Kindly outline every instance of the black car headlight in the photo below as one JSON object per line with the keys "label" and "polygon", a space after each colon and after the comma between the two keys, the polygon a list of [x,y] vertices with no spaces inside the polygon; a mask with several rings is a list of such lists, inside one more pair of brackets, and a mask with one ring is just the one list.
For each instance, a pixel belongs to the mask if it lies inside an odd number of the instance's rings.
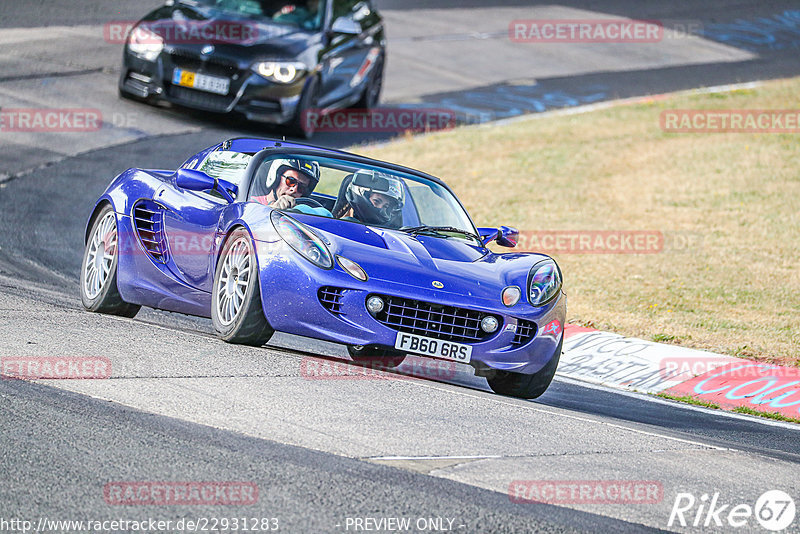
{"label": "black car headlight", "polygon": [[306,259],[315,265],[323,269],[331,269],[333,265],[332,257],[324,243],[321,239],[303,224],[274,210],[271,215],[271,219],[276,230],[279,235],[289,246]]}
{"label": "black car headlight", "polygon": [[266,61],[255,64],[253,68],[262,77],[274,82],[284,84],[289,84],[297,80],[307,69],[306,65],[300,62],[282,61]]}
{"label": "black car headlight", "polygon": [[128,38],[128,50],[133,54],[151,62],[156,60],[161,52],[164,48],[164,40],[161,36],[142,26],[138,26],[133,28]]}
{"label": "black car headlight", "polygon": [[562,285],[562,279],[560,270],[554,259],[548,258],[537,263],[533,266],[529,274],[528,281],[528,295],[530,304],[537,307],[545,305],[558,295]]}

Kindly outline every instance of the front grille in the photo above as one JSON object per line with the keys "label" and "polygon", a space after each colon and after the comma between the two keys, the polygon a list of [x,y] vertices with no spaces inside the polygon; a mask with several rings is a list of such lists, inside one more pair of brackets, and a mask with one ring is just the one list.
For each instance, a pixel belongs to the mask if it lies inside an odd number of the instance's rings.
{"label": "front grille", "polygon": [[318,298],[323,307],[333,314],[338,316],[344,314],[341,310],[341,304],[340,300],[344,289],[335,287],[323,286],[318,291]]}
{"label": "front grille", "polygon": [[533,322],[520,319],[518,321],[515,337],[512,342],[512,346],[521,346],[526,344],[532,340],[535,336],[537,331],[537,325]]}
{"label": "front grille", "polygon": [[168,259],[166,242],[164,233],[163,216],[163,208],[153,201],[147,200],[141,200],[135,204],[133,211],[133,220],[136,231],[142,244],[153,259],[161,263],[165,263]]}
{"label": "front grille", "polygon": [[184,104],[191,107],[199,107],[210,111],[221,112],[226,112],[233,101],[234,97],[214,94],[173,85],[168,85],[167,92],[170,98],[180,104]]}
{"label": "front grille", "polygon": [[239,67],[236,62],[226,60],[219,58],[211,58],[203,59],[193,52],[182,50],[173,50],[170,54],[170,58],[173,64],[177,67],[205,74],[221,76],[227,77],[231,77],[239,72]]}
{"label": "front grille", "polygon": [[[481,320],[488,314],[472,310],[396,297],[379,295],[385,302],[384,309],[375,316],[379,322],[395,330],[454,342],[469,343],[484,341],[496,333],[486,333],[480,327]],[[494,316],[498,321],[502,329],[502,317]]]}

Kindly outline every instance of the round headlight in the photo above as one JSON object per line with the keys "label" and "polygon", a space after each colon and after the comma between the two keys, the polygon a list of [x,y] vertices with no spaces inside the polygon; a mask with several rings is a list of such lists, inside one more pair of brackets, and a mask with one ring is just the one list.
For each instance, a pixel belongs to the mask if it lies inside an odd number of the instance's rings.
{"label": "round headlight", "polygon": [[495,317],[491,316],[485,316],[481,321],[481,328],[484,332],[489,333],[495,332],[499,326],[499,322]]}
{"label": "round headlight", "polygon": [[549,258],[539,262],[533,266],[529,274],[528,288],[530,304],[534,306],[541,306],[547,303],[556,297],[561,288],[562,283],[560,270],[553,259]]}
{"label": "round headlight", "polygon": [[521,296],[521,289],[517,286],[510,286],[505,288],[502,292],[502,301],[505,306],[510,307],[516,305],[519,300]]}
{"label": "round headlight", "polygon": [[367,299],[366,305],[368,310],[374,315],[378,313],[383,310],[384,306],[384,300],[377,296],[372,296]]}

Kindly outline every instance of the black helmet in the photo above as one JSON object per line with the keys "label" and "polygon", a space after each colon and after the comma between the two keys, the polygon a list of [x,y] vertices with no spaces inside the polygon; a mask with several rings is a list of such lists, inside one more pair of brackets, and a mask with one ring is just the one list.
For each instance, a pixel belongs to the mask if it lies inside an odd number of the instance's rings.
{"label": "black helmet", "polygon": [[[359,170],[354,175],[346,191],[346,198],[353,210],[355,217],[364,223],[371,224],[387,225],[394,222],[395,218],[401,213],[404,202],[404,188],[402,182],[397,178],[371,170]],[[373,194],[381,194],[387,198],[388,203],[381,208],[376,207],[372,201]]]}
{"label": "black helmet", "polygon": [[308,194],[310,195],[314,190],[318,183],[320,178],[320,171],[319,164],[315,161],[296,158],[288,158],[286,159],[277,159],[272,162],[266,178],[266,184],[267,192],[271,191],[277,188],[278,184],[278,178],[282,176],[287,170],[295,170],[309,178]]}

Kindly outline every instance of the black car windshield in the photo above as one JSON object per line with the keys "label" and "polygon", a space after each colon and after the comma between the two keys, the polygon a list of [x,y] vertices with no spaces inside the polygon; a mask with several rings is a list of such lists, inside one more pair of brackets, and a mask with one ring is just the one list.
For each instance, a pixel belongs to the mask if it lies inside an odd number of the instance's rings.
{"label": "black car windshield", "polygon": [[325,6],[325,0],[198,0],[197,4],[211,6],[219,10],[255,18],[264,19],[270,22],[297,27],[307,30],[315,31],[321,29]]}

